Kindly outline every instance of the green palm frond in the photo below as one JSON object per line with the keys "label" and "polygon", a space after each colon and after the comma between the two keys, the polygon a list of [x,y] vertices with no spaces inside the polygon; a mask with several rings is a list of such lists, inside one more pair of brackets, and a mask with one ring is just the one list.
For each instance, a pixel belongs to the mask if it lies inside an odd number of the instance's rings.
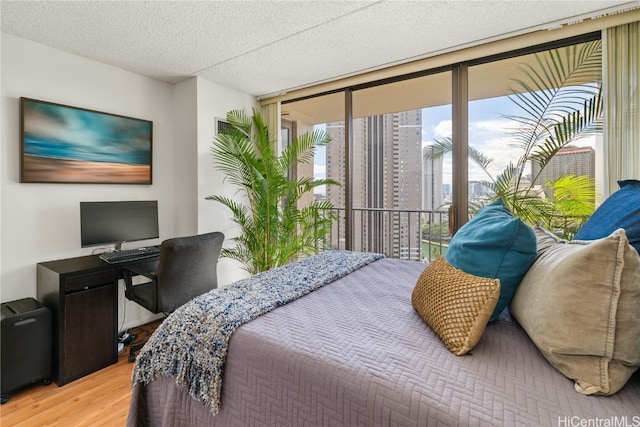
{"label": "green palm frond", "polygon": [[429,149],[424,155],[425,160],[438,160],[444,158],[445,156],[453,151],[453,143],[452,138],[448,137],[440,140],[434,140],[432,145],[429,146]]}
{"label": "green palm frond", "polygon": [[585,176],[565,175],[557,180],[548,184],[553,190],[557,209],[561,214],[574,217],[587,218],[594,212],[596,195],[595,190],[595,183],[592,177]]}
{"label": "green palm frond", "polygon": [[284,149],[280,155],[280,166],[286,170],[295,163],[308,163],[313,161],[316,147],[326,146],[331,140],[331,139],[328,133],[319,129],[315,129],[315,130],[299,136],[286,147]]}
{"label": "green palm frond", "polygon": [[600,90],[599,86],[592,83],[601,79],[601,40],[547,51],[535,55],[535,64],[525,64],[519,67],[522,77],[512,79],[512,84],[509,89],[509,98],[520,110],[520,114],[508,116],[520,125],[514,132],[514,138],[522,147],[525,153],[529,153],[540,140],[544,140],[557,123],[561,122],[565,116],[581,108],[586,98],[596,96]]}
{"label": "green palm frond", "polygon": [[[551,198],[535,185],[542,171],[559,151],[578,139],[600,131],[602,127],[601,64],[602,45],[600,40],[535,54],[535,63],[520,66],[521,77],[513,78],[508,97],[520,109],[518,114],[507,116],[516,125],[512,132],[512,143],[523,151],[516,164],[510,163],[496,182],[496,197],[501,197],[515,214],[530,224],[539,222],[556,231],[558,217],[564,223],[570,223],[567,218],[587,213],[594,200],[595,187],[592,179],[585,177],[562,177],[554,183],[547,183],[547,187],[554,190]],[[525,179],[530,164],[538,165],[538,175]]]}
{"label": "green palm frond", "polygon": [[506,203],[518,196],[518,192],[514,190],[516,189],[517,177],[520,173],[520,169],[511,162],[505,167],[503,172],[494,180],[494,188],[496,196],[503,199]]}
{"label": "green palm frond", "polygon": [[596,195],[595,190],[595,182],[593,178],[586,176],[582,176],[566,175],[553,182],[548,183],[549,187],[553,189],[554,199],[556,202],[556,209],[558,213],[564,216],[577,218],[583,222],[594,212]]}
{"label": "green palm frond", "polygon": [[570,46],[560,49],[553,49],[535,55],[535,64],[523,64],[518,68],[523,77],[512,79],[511,94],[516,96],[516,100],[524,100],[527,107],[522,110],[536,111],[529,117],[540,118],[558,111],[568,112],[581,105],[585,95],[593,94],[594,88],[587,83],[601,80],[601,58],[602,46],[600,40],[583,44]]}
{"label": "green palm frond", "polygon": [[601,132],[603,114],[601,93],[599,92],[590,99],[585,100],[581,110],[576,110],[564,116],[561,121],[557,122],[544,140],[537,144],[533,149],[528,159],[540,166],[541,171],[557,153],[572,142],[577,138]]}
{"label": "green palm frond", "polygon": [[[524,151],[517,164],[523,168],[530,160],[545,165],[552,159],[548,155],[559,150],[595,127],[589,124],[599,120],[593,116],[576,113],[584,104],[586,99],[593,102],[591,111],[601,111],[600,85],[592,83],[601,79],[601,44],[600,40],[579,45],[574,45],[561,49],[555,49],[536,54],[534,64],[525,64],[519,68],[523,77],[512,79],[509,98],[520,110],[519,114],[506,116],[517,124],[512,134],[513,143]],[[517,180],[516,186],[520,186],[522,175]],[[538,148],[546,148],[546,153]]]}
{"label": "green palm frond", "polygon": [[595,182],[593,178],[586,176],[565,175],[553,182],[548,182],[547,186],[553,190],[553,196],[551,209],[544,218],[537,219],[541,224],[558,235],[565,239],[571,239],[582,225],[593,213],[595,209]]}

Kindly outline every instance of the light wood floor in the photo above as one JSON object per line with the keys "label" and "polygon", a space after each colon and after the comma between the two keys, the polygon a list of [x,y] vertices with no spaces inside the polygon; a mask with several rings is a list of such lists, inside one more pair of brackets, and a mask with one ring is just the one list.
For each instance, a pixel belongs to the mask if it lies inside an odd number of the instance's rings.
{"label": "light wood floor", "polygon": [[10,400],[5,404],[0,406],[0,426],[5,427],[23,427],[60,426],[68,427],[101,426],[125,426],[131,392],[131,376],[133,364],[128,362],[128,348],[119,354],[118,363],[91,374],[60,387],[53,383],[49,385],[37,384],[29,386],[10,394]]}
{"label": "light wood floor", "polygon": [[8,402],[0,407],[0,426],[26,426],[30,427],[49,426],[125,426],[131,392],[130,381],[133,364],[128,362],[128,354],[125,350],[120,355],[118,363],[60,387],[53,383],[49,385],[34,384],[11,394]]}

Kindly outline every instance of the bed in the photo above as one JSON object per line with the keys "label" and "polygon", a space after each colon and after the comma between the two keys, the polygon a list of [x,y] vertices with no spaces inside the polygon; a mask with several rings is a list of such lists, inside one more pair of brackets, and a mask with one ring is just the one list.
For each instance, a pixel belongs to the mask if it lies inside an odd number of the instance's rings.
{"label": "bed", "polygon": [[[241,325],[231,334],[226,351],[218,413],[191,393],[172,376],[156,375],[134,384],[127,425],[132,426],[488,426],[502,425],[548,426],[570,426],[602,419],[598,425],[640,425],[640,375],[636,372],[621,391],[612,396],[586,396],[575,392],[573,383],[548,363],[520,326],[505,311],[497,321],[489,323],[479,343],[468,355],[454,356],[411,306],[411,292],[426,264],[383,258],[361,266],[350,273]],[[191,333],[186,329],[178,332],[183,336]]]}

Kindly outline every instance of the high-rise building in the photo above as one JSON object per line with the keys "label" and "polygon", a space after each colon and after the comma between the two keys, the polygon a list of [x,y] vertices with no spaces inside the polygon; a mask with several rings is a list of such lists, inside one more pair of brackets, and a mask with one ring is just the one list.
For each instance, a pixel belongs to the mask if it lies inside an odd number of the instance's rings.
{"label": "high-rise building", "polygon": [[[355,250],[383,252],[397,257],[417,259],[420,247],[420,215],[395,210],[422,209],[422,170],[421,109],[403,112],[353,119],[353,148],[352,152],[353,180],[351,184],[353,193]],[[326,129],[333,140],[327,148],[326,177],[345,183],[345,128],[343,122],[328,123]],[[337,208],[345,205],[344,187],[328,186],[327,197]],[[336,228],[332,245],[342,247],[336,240],[339,232]],[[339,238],[344,240],[344,231],[341,229]]]}
{"label": "high-rise building", "polygon": [[[426,159],[427,155],[433,150],[434,146],[428,145],[423,148],[423,198],[422,209],[428,211],[433,211],[442,210],[444,201],[443,170],[443,158],[433,159]],[[440,216],[434,216],[432,221],[439,223]]]}
{"label": "high-rise building", "polygon": [[555,181],[561,177],[566,175],[585,176],[595,179],[595,150],[590,147],[580,147],[568,146],[559,150],[556,154],[541,172],[539,165],[532,163],[532,177],[536,177],[534,183],[543,189],[548,181]]}
{"label": "high-rise building", "polygon": [[446,183],[444,184],[443,185],[443,199],[446,201],[451,201],[452,195],[452,193],[451,184]]}

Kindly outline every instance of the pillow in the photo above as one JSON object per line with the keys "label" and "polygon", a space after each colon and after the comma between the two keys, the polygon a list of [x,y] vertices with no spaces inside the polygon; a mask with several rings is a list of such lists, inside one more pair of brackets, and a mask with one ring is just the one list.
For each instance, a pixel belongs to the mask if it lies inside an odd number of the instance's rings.
{"label": "pillow", "polygon": [[472,350],[479,341],[498,300],[500,289],[500,283],[498,279],[485,278],[477,277],[454,268],[443,258],[438,258],[426,267],[420,276],[412,292],[412,304],[414,308],[439,337],[453,354],[460,356]]}
{"label": "pillow", "polygon": [[574,240],[592,240],[606,237],[619,228],[624,228],[631,245],[640,253],[640,181],[636,180],[617,181],[620,189],[607,198],[604,202],[583,225],[574,236]]}
{"label": "pillow", "polygon": [[482,208],[468,223],[462,226],[453,237],[445,256],[448,262],[454,267],[476,276],[499,279],[501,288],[500,296],[490,320],[496,320],[505,307],[509,304],[520,281],[529,268],[536,254],[536,237],[531,227],[515,217],[500,199]]}
{"label": "pillow", "polygon": [[576,391],[585,394],[614,394],[621,388],[640,365],[640,256],[629,244],[623,229],[617,230],[608,237],[590,242],[580,241],[567,242],[538,226],[535,230],[538,237],[539,255],[523,279],[511,303],[511,312],[550,363],[567,377],[574,380]]}

